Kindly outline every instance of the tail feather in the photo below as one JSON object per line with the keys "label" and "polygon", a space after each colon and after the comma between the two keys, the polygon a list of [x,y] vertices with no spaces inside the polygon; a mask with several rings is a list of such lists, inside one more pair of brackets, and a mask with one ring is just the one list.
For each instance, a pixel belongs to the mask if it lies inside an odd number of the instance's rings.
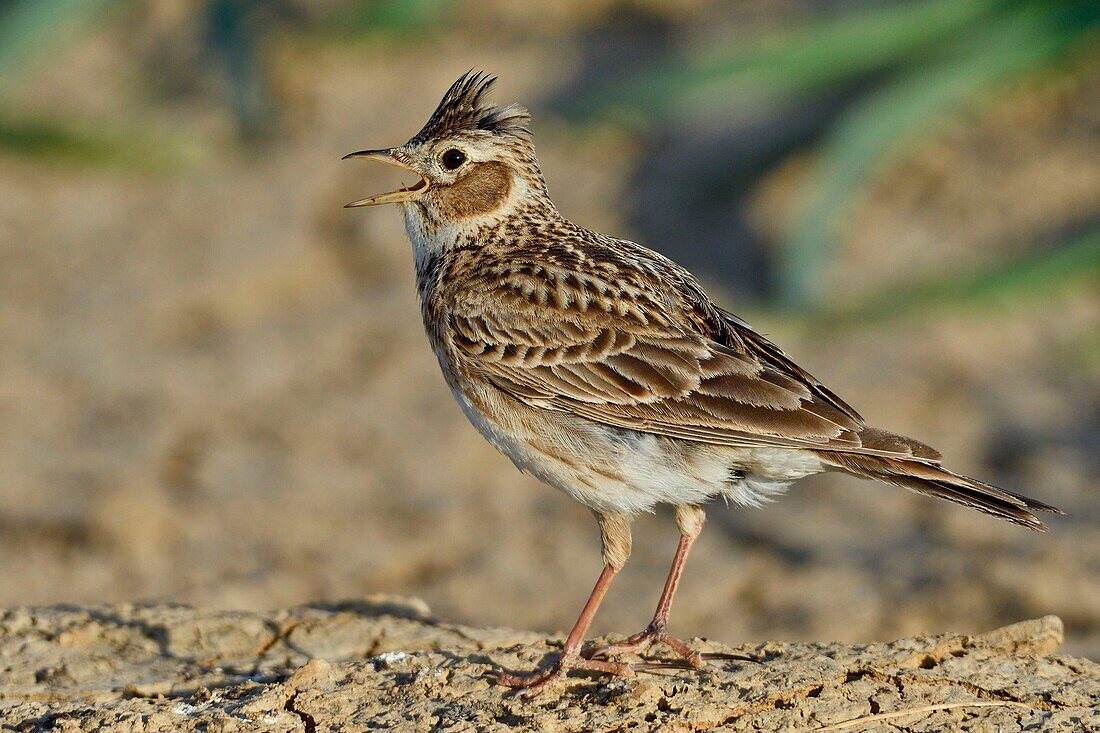
{"label": "tail feather", "polygon": [[926,495],[948,500],[1038,531],[1046,531],[1046,526],[1033,512],[1063,513],[1059,509],[1029,497],[1023,496],[947,470],[936,464],[835,451],[822,451],[818,454],[826,462],[858,476],[880,480]]}

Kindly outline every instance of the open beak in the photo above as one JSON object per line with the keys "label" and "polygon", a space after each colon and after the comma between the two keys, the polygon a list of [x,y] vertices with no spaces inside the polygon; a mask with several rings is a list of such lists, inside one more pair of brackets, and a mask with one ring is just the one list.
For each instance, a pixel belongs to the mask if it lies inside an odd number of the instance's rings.
{"label": "open beak", "polygon": [[357,151],[344,156],[343,159],[358,158],[365,158],[404,169],[413,173],[419,177],[419,181],[408,188],[401,188],[394,191],[365,198],[346,204],[344,208],[362,207],[393,203],[402,203],[410,200],[428,189],[429,181],[402,159],[396,155],[396,148]]}

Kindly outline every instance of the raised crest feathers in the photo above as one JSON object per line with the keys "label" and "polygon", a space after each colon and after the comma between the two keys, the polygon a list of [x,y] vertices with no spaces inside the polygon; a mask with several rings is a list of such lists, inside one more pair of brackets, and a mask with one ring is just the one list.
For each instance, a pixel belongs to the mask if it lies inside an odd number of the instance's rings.
{"label": "raised crest feathers", "polygon": [[529,128],[530,116],[526,109],[518,105],[499,107],[488,102],[487,95],[497,78],[471,69],[452,84],[423,128],[412,140],[420,142],[445,137],[449,134],[461,131],[481,131],[503,135],[510,135],[526,139],[530,136]]}

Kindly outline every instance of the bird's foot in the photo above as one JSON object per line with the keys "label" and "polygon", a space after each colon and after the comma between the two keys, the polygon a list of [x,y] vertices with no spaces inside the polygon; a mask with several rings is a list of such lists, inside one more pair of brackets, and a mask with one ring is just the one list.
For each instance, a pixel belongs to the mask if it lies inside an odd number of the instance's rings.
{"label": "bird's foot", "polygon": [[709,656],[692,649],[687,643],[667,633],[664,623],[653,622],[644,630],[621,641],[587,648],[580,653],[584,658],[594,661],[599,658],[606,658],[621,654],[636,654],[641,655],[657,644],[663,644],[678,654],[684,660],[682,665],[667,664],[663,666],[680,666],[693,669],[701,669],[706,667],[706,660]]}
{"label": "bird's foot", "polygon": [[628,678],[634,676],[634,666],[625,663],[585,658],[575,654],[564,654],[548,669],[525,673],[514,674],[500,671],[495,674],[496,681],[500,684],[522,690],[520,696],[524,699],[532,699],[549,687],[565,677],[568,672],[575,669],[591,671]]}

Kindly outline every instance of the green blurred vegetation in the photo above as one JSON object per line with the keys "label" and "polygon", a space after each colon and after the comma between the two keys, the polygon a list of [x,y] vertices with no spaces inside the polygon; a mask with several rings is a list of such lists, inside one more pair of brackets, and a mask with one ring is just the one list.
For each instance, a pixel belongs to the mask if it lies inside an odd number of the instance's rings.
{"label": "green blurred vegetation", "polygon": [[0,148],[39,159],[54,159],[91,164],[128,164],[134,162],[134,150],[129,139],[124,137],[110,138],[100,132],[79,129],[73,125],[67,125],[40,118],[16,119],[0,119]]}
{"label": "green blurred vegetation", "polygon": [[123,152],[110,142],[56,121],[39,118],[14,118],[3,104],[4,95],[10,85],[21,78],[39,59],[58,47],[79,30],[81,25],[94,19],[107,3],[103,0],[8,0],[0,3],[0,149],[33,157],[61,157],[85,161],[110,162]]}
{"label": "green blurred vegetation", "polygon": [[[801,210],[783,244],[779,268],[779,305],[797,308],[828,308],[824,279],[828,262],[841,240],[848,212],[873,177],[891,157],[917,146],[941,118],[986,98],[1006,81],[1039,70],[1086,46],[1095,46],[1100,32],[1100,4],[1094,0],[928,0],[895,4],[828,17],[751,43],[715,48],[611,81],[576,100],[572,110],[581,118],[622,114],[641,121],[692,114],[703,108],[764,103],[812,93],[863,87],[862,91],[831,124],[819,146]],[[1046,246],[1037,258],[1052,257],[1051,267],[1027,260],[951,284],[918,286],[914,293],[939,293],[935,298],[959,302],[984,293],[1016,290],[1032,270],[1061,272],[1055,263],[1076,245],[1073,240]],[[883,310],[880,296],[872,296],[866,305],[853,307],[852,312],[899,312],[927,300],[924,296],[900,299],[896,308]],[[1085,247],[1072,257],[1076,267],[1094,276],[1100,273],[1100,260],[1095,247]],[[1065,278],[1039,276],[1028,285],[1034,289],[1060,289]]]}
{"label": "green blurred vegetation", "polygon": [[[0,152],[50,161],[145,170],[176,170],[191,156],[173,139],[134,129],[106,129],[92,121],[54,118],[48,115],[15,114],[4,101],[8,88],[28,77],[54,53],[94,23],[119,19],[140,6],[125,0],[0,0]],[[236,121],[240,138],[245,142],[265,139],[275,128],[279,111],[270,89],[261,53],[263,43],[282,22],[294,19],[299,33],[329,39],[344,37],[405,40],[445,21],[453,7],[441,0],[359,0],[343,3],[315,18],[293,13],[281,0],[206,0],[195,7],[203,21],[206,49],[228,84],[226,103]]]}
{"label": "green blurred vegetation", "polygon": [[[941,56],[902,70],[894,80],[860,99],[841,117],[825,139],[809,188],[812,192],[786,245],[780,283],[785,301],[792,304],[822,304],[825,298],[822,274],[832,251],[840,243],[842,223],[852,204],[885,159],[917,144],[938,116],[978,99],[997,82],[1029,71],[1060,56],[1100,19],[1100,3],[1069,3],[1009,3],[964,38],[946,38]],[[1016,288],[1012,268],[1007,268],[1000,277],[985,278],[983,289]],[[1098,268],[1100,260],[1095,257],[1080,264]],[[1058,257],[1060,246],[1050,247],[1050,257]],[[1044,280],[1050,288],[1058,285],[1059,280]]]}
{"label": "green blurred vegetation", "polygon": [[1100,282],[1100,226],[1050,246],[1003,261],[990,269],[971,272],[957,272],[952,275],[874,294],[857,302],[838,305],[821,312],[821,323],[833,327],[864,325],[924,313],[936,308],[957,309],[962,306],[979,308],[1005,305],[1022,308],[1051,293],[1082,286],[1093,287]]}
{"label": "green blurred vegetation", "polygon": [[404,41],[421,38],[422,34],[440,27],[452,16],[459,4],[442,0],[379,0],[367,1],[360,1],[344,3],[340,9],[324,18],[318,25],[318,31],[327,37],[361,38],[366,35],[374,39],[383,38]]}
{"label": "green blurred vegetation", "polygon": [[[854,97],[830,123],[817,147],[799,214],[788,228],[778,264],[778,306],[878,317],[902,313],[937,302],[963,302],[1022,290],[1051,292],[1078,278],[1100,276],[1099,230],[1084,223],[1063,241],[1043,243],[1034,254],[972,276],[913,286],[911,293],[872,294],[863,304],[832,304],[825,293],[825,274],[853,205],[889,159],[918,145],[943,118],[991,97],[1005,82],[1050,66],[1079,49],[1096,46],[1100,31],[1100,3],[1095,0],[917,0],[822,15],[814,21],[745,43],[714,47],[613,78],[571,102],[571,111],[580,119],[611,115],[645,122],[693,114],[701,109],[762,104],[807,95],[856,90]],[[88,120],[17,115],[4,103],[5,92],[90,24],[137,6],[124,0],[0,0],[0,152],[96,166],[174,170],[188,157],[178,142],[140,130],[106,129]],[[444,26],[459,5],[435,0],[357,0],[305,14],[286,11],[295,3],[252,0],[207,0],[201,5],[207,50],[228,84],[227,104],[244,142],[263,140],[280,117],[261,52],[265,37],[283,24],[300,36],[408,41]]]}
{"label": "green blurred vegetation", "polygon": [[0,4],[0,89],[22,70],[47,52],[60,46],[85,23],[91,20],[108,4],[109,0],[3,0]]}
{"label": "green blurred vegetation", "polygon": [[12,85],[33,74],[34,70],[91,25],[99,22],[111,11],[126,7],[117,0],[0,0],[0,151],[44,161],[55,161],[73,164],[150,171],[176,170],[188,156],[181,143],[166,136],[157,136],[143,130],[106,127],[91,120],[59,118],[51,114],[16,113],[4,100]]}

